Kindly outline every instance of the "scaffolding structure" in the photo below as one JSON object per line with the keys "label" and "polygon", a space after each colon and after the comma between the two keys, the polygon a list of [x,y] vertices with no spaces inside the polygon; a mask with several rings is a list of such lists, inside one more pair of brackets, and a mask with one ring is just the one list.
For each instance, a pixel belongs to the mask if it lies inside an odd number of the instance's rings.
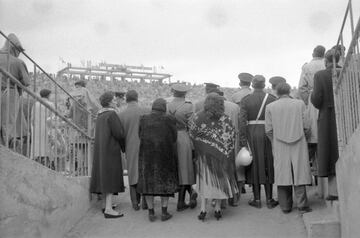
{"label": "scaffolding structure", "polygon": [[66,67],[62,69],[57,73],[60,77],[65,75],[70,78],[74,76],[78,76],[83,79],[91,79],[94,77],[100,78],[100,80],[107,80],[105,79],[114,80],[131,80],[138,79],[142,82],[157,82],[161,84],[167,79],[170,84],[172,75],[164,73],[158,73],[156,67],[135,66],[114,64],[103,63],[93,66],[88,63],[86,67],[75,67],[68,63]]}

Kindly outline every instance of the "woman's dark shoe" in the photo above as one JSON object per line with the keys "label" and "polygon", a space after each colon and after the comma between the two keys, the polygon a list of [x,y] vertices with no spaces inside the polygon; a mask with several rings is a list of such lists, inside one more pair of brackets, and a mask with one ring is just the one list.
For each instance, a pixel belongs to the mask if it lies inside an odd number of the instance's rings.
{"label": "woman's dark shoe", "polygon": [[266,202],[268,208],[271,209],[276,207],[279,203],[279,202],[273,199],[271,199]]}
{"label": "woman's dark shoe", "polygon": [[154,222],[157,218],[155,214],[149,214],[148,217],[150,222]]}
{"label": "woman's dark shoe", "polygon": [[198,219],[203,221],[204,223],[206,215],[206,211],[201,211],[199,215],[198,214]]}
{"label": "woman's dark shoe", "polygon": [[222,216],[221,211],[215,211],[214,216],[218,221]]}
{"label": "woman's dark shoe", "polygon": [[259,200],[250,200],[248,203],[249,205],[254,207],[257,208],[261,208],[261,201]]}
{"label": "woman's dark shoe", "polygon": [[171,219],[172,217],[172,215],[166,212],[167,213],[163,213],[161,216],[161,221],[165,221]]}
{"label": "woman's dark shoe", "polygon": [[104,217],[107,219],[115,218],[119,218],[124,216],[124,214],[121,214],[115,215],[104,213]]}

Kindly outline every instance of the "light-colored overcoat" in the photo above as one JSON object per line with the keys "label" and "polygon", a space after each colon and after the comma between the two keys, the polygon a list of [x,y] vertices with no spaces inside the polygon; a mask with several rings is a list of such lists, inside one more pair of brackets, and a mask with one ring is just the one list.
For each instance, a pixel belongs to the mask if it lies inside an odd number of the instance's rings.
{"label": "light-colored overcoat", "polygon": [[[305,119],[305,103],[301,100],[291,98],[287,96],[282,96],[277,100],[267,105],[265,115],[265,129],[266,133],[272,141],[274,161],[275,180],[275,184],[279,186],[296,185],[305,185],[311,183],[310,169],[307,144],[305,136],[304,129],[310,128]],[[292,177],[292,168],[293,170],[293,180]]]}
{"label": "light-colored overcoat", "polygon": [[125,139],[125,155],[127,164],[129,184],[134,185],[138,183],[138,164],[139,152],[140,140],[138,135],[139,123],[140,117],[145,114],[151,111],[140,107],[137,102],[129,102],[126,108],[118,114],[119,117],[124,129]]}
{"label": "light-colored overcoat", "polygon": [[314,57],[311,61],[303,66],[298,88],[300,98],[303,100],[306,105],[306,116],[310,123],[310,131],[311,133],[308,139],[308,143],[318,143],[318,130],[317,126],[318,114],[318,109],[316,109],[310,101],[310,95],[313,89],[314,85],[314,77],[315,73],[321,70],[325,69],[325,63],[323,58]]}

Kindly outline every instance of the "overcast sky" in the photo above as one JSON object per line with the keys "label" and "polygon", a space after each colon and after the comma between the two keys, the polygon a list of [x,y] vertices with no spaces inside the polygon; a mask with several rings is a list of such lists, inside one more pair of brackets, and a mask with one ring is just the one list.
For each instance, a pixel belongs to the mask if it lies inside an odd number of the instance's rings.
{"label": "overcast sky", "polygon": [[[28,54],[49,72],[55,74],[61,67],[60,58],[75,65],[81,66],[81,60],[90,60],[94,63],[102,61],[119,64],[153,66],[163,66],[165,72],[173,75],[173,80],[201,83],[206,82],[214,82],[223,86],[238,87],[237,75],[241,72],[264,75],[267,79],[272,76],[279,75],[284,76],[292,86],[297,86],[302,65],[311,59],[311,54],[314,47],[320,44],[328,48],[336,44],[337,39],[347,4],[347,0],[187,0],[75,0],[0,0],[0,30],[7,34],[12,32],[17,34]],[[360,9],[359,0],[353,0],[354,9]],[[359,16],[358,12],[354,11],[355,17]],[[0,45],[5,41],[0,37]]]}

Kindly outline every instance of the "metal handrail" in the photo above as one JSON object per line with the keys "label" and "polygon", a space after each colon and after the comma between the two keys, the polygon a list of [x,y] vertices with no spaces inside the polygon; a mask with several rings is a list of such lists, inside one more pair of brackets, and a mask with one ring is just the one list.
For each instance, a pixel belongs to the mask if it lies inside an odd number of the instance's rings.
{"label": "metal handrail", "polygon": [[71,121],[64,116],[62,115],[56,110],[52,107],[50,106],[40,97],[26,87],[20,82],[11,74],[2,68],[0,68],[0,72],[5,75],[10,79],[19,87],[33,97],[43,105],[57,116],[59,117],[66,122],[83,136],[87,139],[92,140],[95,138],[89,136],[86,132],[81,129]]}
{"label": "metal handrail", "polygon": [[93,113],[92,113],[85,107],[81,104],[57,82],[39,65],[29,56],[22,50],[16,45],[0,30],[0,34],[8,41],[20,52],[29,60],[38,68],[39,68],[41,72],[42,72],[57,86],[61,89],[79,106],[88,113],[88,114],[93,116],[94,117]]}
{"label": "metal handrail", "polygon": [[359,37],[358,35],[360,31],[360,17],[355,28],[354,34],[349,47],[344,63],[344,67],[341,70],[340,75],[336,84],[335,93],[337,94],[341,83],[343,79],[343,77],[342,77],[346,70],[348,64],[353,53]]}

